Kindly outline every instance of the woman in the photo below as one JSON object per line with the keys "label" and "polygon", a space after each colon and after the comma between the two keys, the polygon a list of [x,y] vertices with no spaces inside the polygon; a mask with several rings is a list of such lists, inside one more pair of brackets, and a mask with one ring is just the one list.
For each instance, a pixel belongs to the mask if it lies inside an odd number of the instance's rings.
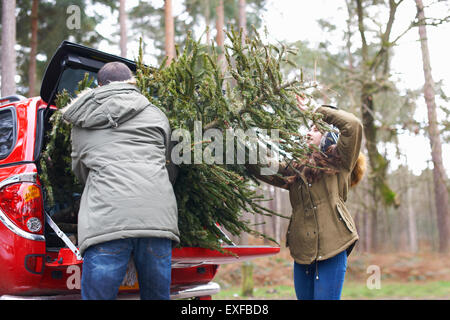
{"label": "woman", "polygon": [[[301,163],[281,163],[279,172],[284,178],[275,175],[271,176],[261,176],[255,170],[256,166],[246,166],[249,170],[256,174],[259,179],[276,186],[285,188],[289,190],[290,201],[293,209],[286,237],[286,242],[294,261],[294,281],[296,294],[298,299],[319,299],[336,300],[340,299],[343,284],[347,265],[347,258],[358,239],[357,231],[353,220],[345,205],[349,188],[357,184],[361,179],[365,170],[365,157],[360,153],[363,125],[353,114],[328,106],[321,106],[315,111],[323,114],[323,120],[340,130],[338,135],[333,132],[322,133],[314,125],[308,133],[309,144],[317,146],[321,152],[315,151],[310,154],[308,159]],[[299,103],[300,108],[305,108]]]}

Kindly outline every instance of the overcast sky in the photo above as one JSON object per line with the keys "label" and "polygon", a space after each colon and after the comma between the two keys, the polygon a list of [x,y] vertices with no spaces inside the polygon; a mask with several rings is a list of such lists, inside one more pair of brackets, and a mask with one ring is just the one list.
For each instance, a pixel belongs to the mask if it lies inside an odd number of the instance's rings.
{"label": "overcast sky", "polygon": [[[269,0],[266,12],[262,15],[263,23],[267,28],[271,40],[284,40],[292,42],[300,40],[306,40],[314,46],[322,41],[327,40],[337,44],[342,44],[342,31],[345,27],[347,16],[344,0]],[[400,88],[417,89],[423,87],[424,79],[418,31],[415,27],[401,39],[395,48],[391,66],[394,72],[394,78],[398,80],[397,84]],[[437,27],[427,27],[433,77],[436,82],[443,80],[445,93],[450,94],[450,73],[448,44],[450,32],[450,23]],[[401,149],[405,156],[401,160],[395,157],[393,148],[389,148],[391,164],[391,169],[395,169],[398,165],[406,161],[415,174],[418,174],[427,167],[427,161],[431,160],[429,141],[426,137],[404,134],[399,137]],[[404,30],[416,15],[415,1],[407,0],[399,8],[392,34],[394,38]],[[425,12],[427,16],[436,17],[441,17],[448,14],[448,6],[440,4],[435,4]],[[113,16],[102,24],[99,30],[106,35],[111,34],[111,29],[117,29],[117,16]],[[426,106],[422,97],[418,103],[418,110],[414,116],[418,121],[425,121],[427,117]],[[317,22],[318,19],[325,19],[337,26],[337,30],[331,33],[322,31]],[[450,145],[443,145],[444,164],[449,177],[450,175]],[[128,57],[132,59],[137,55],[138,39],[130,39]],[[174,15],[177,16],[183,13],[182,1],[174,0]],[[103,44],[99,49],[118,54],[120,50],[116,47],[110,47]],[[137,4],[138,0],[128,0],[126,5],[130,8]],[[164,0],[153,0],[156,5],[163,6]],[[157,63],[149,57],[147,62],[151,64]],[[424,0],[425,5],[431,1]]]}
{"label": "overcast sky", "polygon": [[[313,45],[325,40],[340,42],[342,38],[342,31],[346,27],[345,22],[348,16],[344,6],[345,2],[337,0],[269,0],[269,10],[263,15],[272,39],[293,41],[300,40],[307,40]],[[424,79],[418,29],[414,28],[402,37],[395,49],[391,65],[400,88],[417,89],[423,87]],[[449,53],[450,23],[437,27],[428,27],[427,31],[433,79],[437,82],[443,80],[445,94],[450,95],[450,74]],[[399,137],[400,148],[405,155],[401,160],[396,157],[394,148],[388,148],[391,162],[391,169],[395,169],[398,165],[406,161],[416,175],[428,166],[427,161],[431,160],[431,151],[428,138],[421,136],[403,134]],[[399,8],[392,34],[394,38],[405,30],[416,15],[415,0],[406,0]],[[442,4],[435,4],[425,12],[428,17],[442,17],[449,14],[448,7]],[[419,121],[427,121],[427,109],[423,98],[418,101],[418,109],[414,117]],[[335,33],[324,32],[319,26],[317,22],[319,18],[327,20],[338,27]],[[443,160],[448,176],[450,176],[450,144],[443,144]],[[431,2],[424,0],[425,5]],[[439,99],[437,103],[445,103]]]}

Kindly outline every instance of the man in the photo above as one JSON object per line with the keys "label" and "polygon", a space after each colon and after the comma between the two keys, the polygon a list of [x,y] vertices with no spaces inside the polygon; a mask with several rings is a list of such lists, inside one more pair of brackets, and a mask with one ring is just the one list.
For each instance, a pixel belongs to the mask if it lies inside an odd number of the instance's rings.
{"label": "man", "polygon": [[137,271],[141,299],[170,299],[172,241],[179,242],[178,219],[176,201],[166,164],[170,135],[170,128],[168,120],[164,114],[141,94],[134,83],[132,73],[125,64],[118,62],[104,64],[98,73],[97,78],[100,87],[83,91],[67,107],[62,110],[64,119],[73,124],[72,135],[72,168],[77,178],[85,184],[81,200],[78,221],[78,235],[80,251],[84,259],[81,283],[82,299],[115,299],[120,285],[125,275],[130,257],[134,258]]}

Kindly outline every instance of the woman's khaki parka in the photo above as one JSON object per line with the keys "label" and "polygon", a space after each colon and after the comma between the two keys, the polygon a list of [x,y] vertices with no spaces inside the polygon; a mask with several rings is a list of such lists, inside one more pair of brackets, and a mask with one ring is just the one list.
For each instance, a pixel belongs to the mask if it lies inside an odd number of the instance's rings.
{"label": "woman's khaki parka", "polygon": [[[363,129],[361,122],[352,114],[344,111],[322,106],[316,110],[323,114],[324,121],[339,128],[340,134],[336,147],[341,160],[338,174],[324,174],[315,182],[309,183],[303,175],[293,183],[289,185],[289,194],[292,207],[292,214],[286,236],[286,244],[289,248],[291,255],[298,264],[310,264],[316,261],[326,260],[345,250],[349,253],[358,239],[354,221],[345,204],[349,187],[351,174],[359,156]],[[262,176],[257,174],[259,179],[266,182],[279,187],[285,187],[286,180],[275,175],[271,176]],[[278,172],[284,176],[294,175],[285,163],[281,163]],[[252,172],[256,173],[256,166],[247,166]]]}

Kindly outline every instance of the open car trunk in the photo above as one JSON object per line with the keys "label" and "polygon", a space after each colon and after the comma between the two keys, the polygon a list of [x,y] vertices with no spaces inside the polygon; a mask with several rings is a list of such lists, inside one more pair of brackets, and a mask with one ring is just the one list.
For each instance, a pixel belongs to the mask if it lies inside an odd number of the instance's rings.
{"label": "open car trunk", "polygon": [[[97,73],[105,63],[119,61],[125,64],[135,73],[136,65],[133,61],[126,59],[67,41],[63,41],[55,53],[47,67],[42,83],[40,94],[42,100],[47,103],[47,107],[40,111],[39,121],[46,122],[41,127],[44,132],[40,150],[44,150],[49,139],[49,135],[52,129],[49,119],[51,115],[56,109],[54,105],[57,95],[65,89],[73,98],[78,88],[78,84],[84,77],[87,72],[93,80],[91,87],[97,86]],[[55,191],[56,195],[52,193],[53,201],[45,201],[44,206],[46,212],[73,244],[77,246],[77,217],[82,187],[74,188],[67,185],[68,180],[64,180],[63,174],[61,174],[61,181],[56,177],[47,176],[47,182]],[[47,221],[45,233],[47,252],[57,254],[60,248],[66,247],[66,245],[51,227]],[[64,168],[59,167],[58,159],[53,159],[55,163],[50,164],[52,170],[63,172]],[[50,190],[46,190],[48,196]],[[67,257],[66,252],[62,256]],[[65,153],[66,157],[71,155]]]}

